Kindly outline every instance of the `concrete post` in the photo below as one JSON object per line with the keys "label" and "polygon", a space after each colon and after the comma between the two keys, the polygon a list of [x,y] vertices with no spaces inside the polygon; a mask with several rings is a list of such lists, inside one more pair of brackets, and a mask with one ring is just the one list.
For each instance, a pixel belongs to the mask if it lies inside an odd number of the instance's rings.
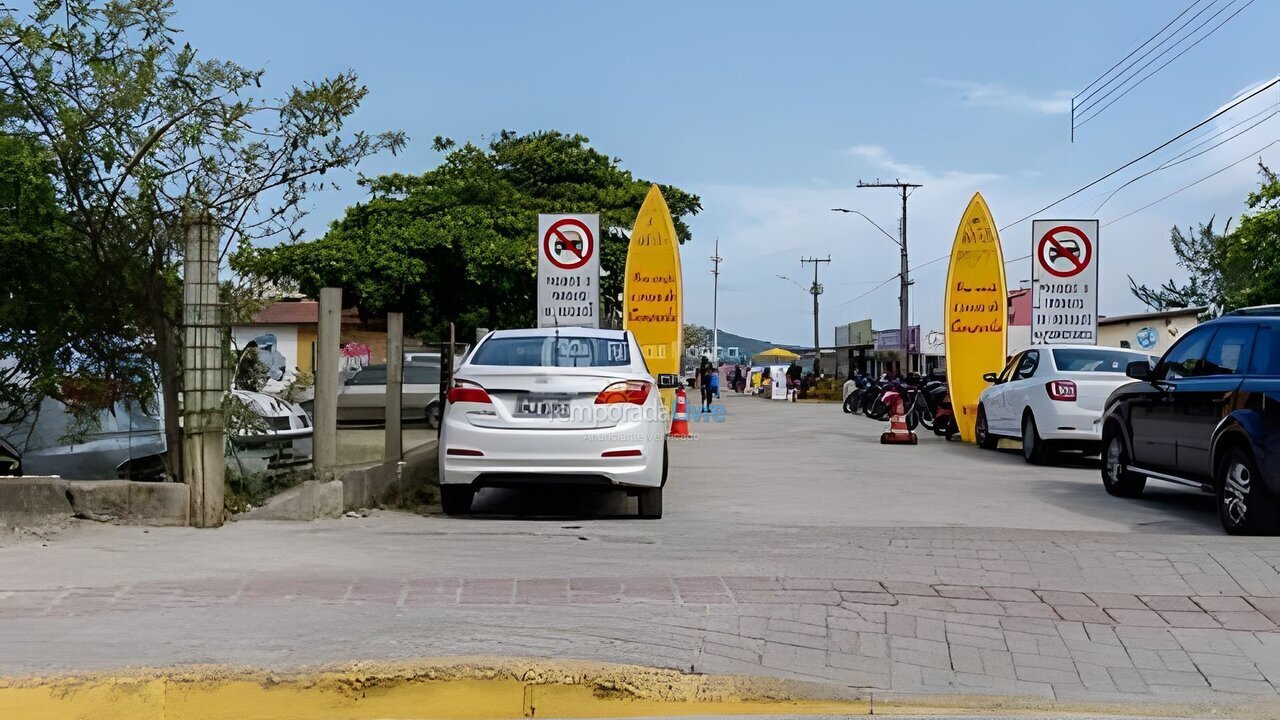
{"label": "concrete post", "polygon": [[397,312],[387,313],[387,362],[385,416],[385,459],[389,462],[399,462],[402,458],[402,435],[401,430],[402,418],[403,344],[403,314]]}
{"label": "concrete post", "polygon": [[186,218],[183,278],[183,393],[183,480],[189,486],[190,519],[192,526],[206,528],[219,526],[223,523],[225,483],[225,424],[223,404],[227,391],[223,360],[225,327],[221,321],[218,280],[219,235],[207,213]]}
{"label": "concrete post", "polygon": [[341,338],[341,320],[342,292],[340,288],[323,288],[320,293],[318,315],[317,350],[314,401],[314,418],[313,465],[318,479],[327,480],[337,463],[336,417],[337,397],[339,386],[339,361]]}

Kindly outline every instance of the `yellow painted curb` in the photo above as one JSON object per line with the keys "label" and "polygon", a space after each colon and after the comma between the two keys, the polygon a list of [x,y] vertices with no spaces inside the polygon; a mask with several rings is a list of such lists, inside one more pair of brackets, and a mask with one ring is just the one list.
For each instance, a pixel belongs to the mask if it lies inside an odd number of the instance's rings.
{"label": "yellow painted curb", "polygon": [[[709,715],[867,715],[871,709],[870,696],[851,689],[762,678],[698,675],[638,666],[535,660],[454,659],[396,664],[364,664],[289,674],[214,666],[70,676],[0,679],[0,718],[20,720],[93,720],[100,718],[139,720],[360,720],[368,719],[425,720],[437,718],[490,720],[541,717],[580,718]],[[875,701],[876,715],[974,713],[1017,715],[1035,712],[1180,716],[1201,713],[1205,708],[1154,706],[1100,708],[1004,698],[936,698],[910,703]]]}

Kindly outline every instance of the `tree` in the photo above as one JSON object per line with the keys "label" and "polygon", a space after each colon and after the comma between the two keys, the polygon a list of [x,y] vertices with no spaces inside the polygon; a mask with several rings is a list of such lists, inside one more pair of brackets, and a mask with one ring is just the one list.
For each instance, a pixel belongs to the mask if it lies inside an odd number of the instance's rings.
{"label": "tree", "polygon": [[84,398],[97,397],[108,403],[124,393],[144,402],[150,399],[144,388],[153,374],[137,362],[137,353],[124,343],[103,342],[93,331],[109,323],[119,323],[115,335],[122,340],[132,335],[132,348],[143,342],[135,331],[137,315],[111,301],[118,279],[103,271],[67,228],[52,178],[54,159],[41,145],[26,137],[0,135],[0,266],[6,275],[0,298],[0,423],[15,422],[37,407],[41,398],[49,395],[67,404],[73,411],[83,409],[86,416],[97,412]]}
{"label": "tree", "polygon": [[[300,85],[279,98],[259,97],[263,72],[225,61],[200,59],[193,47],[178,44],[171,0],[37,0],[29,17],[0,13],[0,130],[35,144],[51,161],[50,176],[60,214],[56,218],[75,257],[82,257],[92,271],[74,288],[40,301],[63,305],[54,311],[73,315],[84,304],[98,305],[77,326],[44,326],[9,338],[21,346],[18,375],[42,368],[87,369],[100,379],[128,376],[141,355],[158,367],[170,456],[177,458],[179,447],[181,228],[185,217],[207,214],[222,231],[228,245],[244,246],[262,238],[294,233],[306,193],[321,186],[326,171],[354,166],[367,155],[404,145],[401,133],[345,133],[345,124],[367,93],[353,72]],[[138,378],[141,391],[149,379]]]}
{"label": "tree", "polygon": [[685,324],[683,327],[683,347],[687,350],[696,348],[705,349],[709,347],[711,339],[711,332],[704,326],[693,324]]}
{"label": "tree", "polygon": [[[274,282],[295,284],[303,292],[314,297],[323,286],[343,287],[345,301],[369,317],[392,311],[405,312],[409,329],[444,338],[449,321],[457,323],[459,336],[468,338],[475,328],[528,327],[536,312],[537,220],[538,213],[600,213],[601,316],[618,313],[629,231],[650,184],[619,167],[621,162],[590,147],[586,136],[547,131],[521,135],[505,130],[483,147],[469,143],[459,147],[450,139],[436,138],[435,149],[447,153],[441,165],[421,175],[392,174],[361,181],[369,190],[371,198],[348,209],[322,239],[246,251],[233,258],[233,268]],[[691,238],[683,218],[701,210],[700,199],[673,186],[661,187],[674,217],[681,243]]]}
{"label": "tree", "polygon": [[1246,202],[1248,212],[1242,215],[1226,252],[1225,266],[1232,279],[1225,303],[1230,308],[1270,304],[1280,302],[1280,178],[1266,166],[1259,162],[1259,173],[1263,178],[1257,191],[1250,193]]}
{"label": "tree", "polygon": [[1171,244],[1179,265],[1189,273],[1188,283],[1180,285],[1171,279],[1155,288],[1138,284],[1130,275],[1129,280],[1132,293],[1146,305],[1156,310],[1206,305],[1210,317],[1241,307],[1280,302],[1280,179],[1266,166],[1259,162],[1259,173],[1262,179],[1258,190],[1250,193],[1246,201],[1247,212],[1241,216],[1239,225],[1233,231],[1229,220],[1221,234],[1214,230],[1214,218],[1185,233],[1175,226],[1171,232]]}

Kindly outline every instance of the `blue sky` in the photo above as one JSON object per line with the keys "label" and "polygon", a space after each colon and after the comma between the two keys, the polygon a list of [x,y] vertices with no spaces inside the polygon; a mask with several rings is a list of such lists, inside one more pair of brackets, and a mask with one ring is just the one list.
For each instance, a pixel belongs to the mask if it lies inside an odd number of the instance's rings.
{"label": "blue sky", "polygon": [[[781,342],[812,342],[811,299],[779,274],[807,283],[800,255],[832,256],[822,271],[822,342],[831,343],[834,324],[871,317],[878,328],[897,325],[897,285],[891,282],[861,299],[854,299],[897,271],[897,248],[862,218],[828,212],[835,205],[860,209],[895,234],[899,206],[892,191],[855,189],[858,180],[899,178],[925,184],[910,200],[909,240],[913,267],[947,253],[964,206],[974,190],[981,190],[1002,226],[1155,146],[1209,115],[1241,91],[1280,72],[1274,45],[1280,2],[1257,2],[1080,130],[1069,142],[1069,98],[1179,13],[1191,1],[945,2],[375,2],[179,0],[177,24],[203,54],[268,68],[267,90],[352,68],[372,91],[355,122],[367,130],[402,129],[412,138],[407,153],[371,159],[363,172],[423,172],[440,161],[429,145],[434,135],[479,141],[499,129],[579,131],[637,175],[701,194],[705,211],[690,222],[696,237],[683,248],[687,320],[711,324],[710,254],[717,235],[721,243],[720,326],[733,332]],[[1152,283],[1178,274],[1168,247],[1169,226],[1236,215],[1256,178],[1253,162],[1244,162],[1158,205],[1103,228],[1100,244],[1102,314],[1141,311],[1127,289],[1127,274]],[[1280,138],[1280,119],[1272,118],[1227,144],[1133,184],[1095,213],[1103,192],[1188,147],[1189,141],[1043,216],[1100,218],[1105,224]],[[940,328],[946,263],[940,261],[913,273],[913,316],[927,331]],[[306,226],[312,238],[361,195],[352,181],[342,191],[317,194]],[[1280,101],[1277,87],[1206,128],[1225,127]],[[1029,221],[1002,234],[1007,259],[1030,252]],[[1030,277],[1029,260],[1008,265],[1009,286]],[[1230,6],[1219,21],[1248,0],[1200,0]],[[1280,145],[1272,145],[1262,156],[1280,167]]]}

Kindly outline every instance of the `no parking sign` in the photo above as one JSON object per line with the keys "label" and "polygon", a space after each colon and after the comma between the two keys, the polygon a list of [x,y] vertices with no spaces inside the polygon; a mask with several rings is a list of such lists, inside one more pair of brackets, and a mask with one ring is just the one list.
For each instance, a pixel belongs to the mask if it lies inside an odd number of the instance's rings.
{"label": "no parking sign", "polygon": [[569,215],[540,214],[538,228],[538,256],[537,327],[573,326],[598,327],[599,323],[599,220],[597,214]]}
{"label": "no parking sign", "polygon": [[1033,291],[1031,337],[1032,343],[1064,343],[1097,344],[1097,324],[1098,244],[1099,224],[1097,220],[1035,220],[1032,225],[1033,243]]}

